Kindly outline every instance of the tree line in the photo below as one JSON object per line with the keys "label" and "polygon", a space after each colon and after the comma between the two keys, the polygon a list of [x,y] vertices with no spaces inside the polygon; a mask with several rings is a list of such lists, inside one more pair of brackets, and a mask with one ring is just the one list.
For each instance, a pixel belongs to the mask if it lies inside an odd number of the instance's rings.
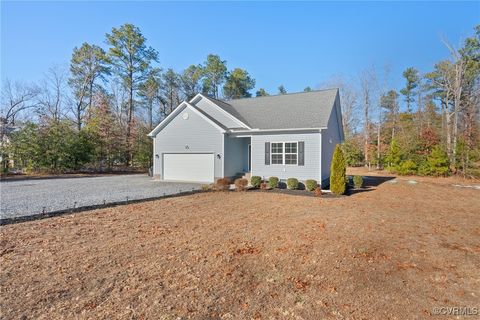
{"label": "tree line", "polygon": [[466,39],[460,48],[456,48],[447,41],[443,40],[450,57],[436,63],[431,71],[421,72],[412,66],[403,71],[404,86],[398,90],[389,86],[389,65],[380,70],[374,66],[368,67],[356,77],[347,81],[341,77],[330,81],[326,86],[336,85],[340,88],[343,113],[343,125],[346,138],[343,149],[348,165],[353,166],[364,165],[378,169],[386,168],[400,174],[442,175],[459,174],[468,177],[480,177],[480,137],[479,133],[480,85],[480,26],[476,26],[474,34]]}
{"label": "tree line", "polygon": [[2,91],[1,126],[2,167],[5,171],[10,166],[36,171],[42,170],[56,172],[90,167],[95,170],[108,170],[116,166],[148,168],[152,163],[151,141],[146,135],[157,123],[167,116],[182,100],[189,99],[200,91],[214,98],[232,99],[252,96],[250,92],[255,86],[255,81],[247,71],[240,68],[228,69],[226,61],[211,53],[203,63],[191,65],[181,72],[177,72],[171,68],[164,70],[160,67],[157,50],[149,46],[140,29],[132,24],[125,24],[105,35],[106,47],[87,43],[73,49],[69,70],[56,67],[51,68],[40,83],[28,85],[17,82],[5,81]]}
{"label": "tree line", "polygon": [[[9,165],[35,171],[42,170],[56,172],[85,168],[95,170],[109,170],[118,166],[148,168],[152,162],[152,141],[146,135],[183,100],[191,99],[199,91],[213,98],[232,99],[252,96],[255,80],[246,70],[239,68],[228,69],[226,61],[214,54],[208,55],[203,63],[193,64],[178,73],[171,68],[162,69],[158,60],[158,52],[148,45],[139,28],[131,24],[125,24],[105,35],[105,47],[87,43],[73,49],[69,70],[52,67],[40,83],[28,85],[6,80],[2,89],[1,122],[1,153],[3,169],[8,169]],[[340,87],[345,142],[342,146],[347,164],[351,166],[363,165],[380,169],[384,168],[403,174],[448,175],[480,176],[480,135],[479,131],[480,79],[480,26],[476,26],[473,36],[468,37],[458,49],[444,41],[449,53],[447,58],[436,63],[432,70],[422,72],[411,66],[403,72],[404,86],[394,89],[390,84],[390,66],[385,66],[380,70],[375,66],[367,67],[358,76],[334,78],[318,87]],[[266,89],[258,88],[255,96],[268,96]],[[277,94],[286,94],[287,90],[280,84]],[[312,91],[308,85],[303,91]]]}

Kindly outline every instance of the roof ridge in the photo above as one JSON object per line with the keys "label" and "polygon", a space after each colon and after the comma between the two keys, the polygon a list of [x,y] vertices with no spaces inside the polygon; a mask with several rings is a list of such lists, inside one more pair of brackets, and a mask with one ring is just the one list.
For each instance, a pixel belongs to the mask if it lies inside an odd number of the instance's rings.
{"label": "roof ridge", "polygon": [[338,86],[333,88],[321,89],[313,90],[305,92],[305,91],[287,93],[283,94],[278,94],[265,96],[253,97],[248,97],[234,99],[228,100],[222,100],[209,97],[208,98],[223,102],[228,104],[228,101],[232,101],[245,100],[251,99],[268,98],[282,96],[290,95],[305,94],[318,92],[334,90],[339,90]]}

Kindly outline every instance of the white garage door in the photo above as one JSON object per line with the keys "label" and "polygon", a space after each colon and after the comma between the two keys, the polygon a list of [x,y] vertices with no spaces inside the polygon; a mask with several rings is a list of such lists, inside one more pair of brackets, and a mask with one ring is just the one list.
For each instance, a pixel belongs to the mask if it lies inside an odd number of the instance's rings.
{"label": "white garage door", "polygon": [[194,181],[197,182],[214,182],[214,154],[164,154],[163,156],[164,180]]}

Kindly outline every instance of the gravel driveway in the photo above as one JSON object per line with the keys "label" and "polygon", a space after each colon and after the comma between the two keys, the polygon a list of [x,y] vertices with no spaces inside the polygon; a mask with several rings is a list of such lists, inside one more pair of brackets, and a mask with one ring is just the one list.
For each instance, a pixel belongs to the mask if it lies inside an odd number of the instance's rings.
{"label": "gravel driveway", "polygon": [[200,188],[200,184],[154,181],[151,177],[144,175],[121,175],[117,176],[92,177],[59,179],[32,180],[0,182],[1,202],[0,219],[32,215],[39,213],[45,208],[45,212],[63,210],[75,207],[88,206],[123,201],[141,199],[174,194]]}

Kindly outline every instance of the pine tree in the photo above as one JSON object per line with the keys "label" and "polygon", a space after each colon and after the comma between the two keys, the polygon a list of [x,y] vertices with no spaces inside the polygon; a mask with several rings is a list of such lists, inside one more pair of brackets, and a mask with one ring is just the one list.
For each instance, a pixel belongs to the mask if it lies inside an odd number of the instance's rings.
{"label": "pine tree", "polygon": [[341,147],[338,143],[335,148],[331,165],[330,189],[333,193],[339,195],[344,194],[346,190],[346,164],[345,159]]}
{"label": "pine tree", "polygon": [[426,163],[428,172],[427,173],[431,175],[442,176],[448,175],[449,171],[449,162],[448,157],[445,151],[438,145],[433,148],[431,153],[427,158]]}

